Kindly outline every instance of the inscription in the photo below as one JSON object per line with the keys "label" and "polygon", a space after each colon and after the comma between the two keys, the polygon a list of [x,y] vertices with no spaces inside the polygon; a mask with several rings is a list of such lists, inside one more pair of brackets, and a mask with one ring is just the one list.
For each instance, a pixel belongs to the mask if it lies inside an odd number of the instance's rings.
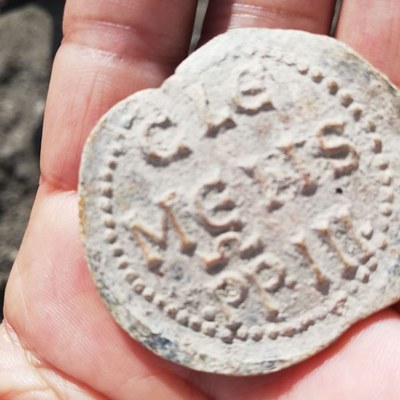
{"label": "inscription", "polygon": [[227,266],[233,258],[245,260],[251,259],[262,253],[264,245],[258,235],[254,235],[243,242],[243,240],[239,234],[235,232],[229,232],[219,235],[215,241],[215,252],[208,254],[203,254],[199,251],[199,256],[203,261],[207,272],[213,273]]}
{"label": "inscription", "polygon": [[[330,310],[315,316],[307,310],[307,317],[300,325],[292,320],[275,332],[269,332],[258,325],[260,321],[246,321],[246,327],[239,313],[224,306],[239,309],[251,297],[264,305],[267,320],[278,323],[286,320],[288,303],[296,300],[297,293],[291,290],[309,286],[309,280],[303,284],[290,264],[286,266],[275,254],[271,253],[259,234],[253,235],[243,229],[247,221],[237,181],[233,184],[221,178],[214,178],[200,186],[191,205],[194,209],[194,219],[211,237],[211,251],[205,255],[197,250],[196,241],[191,240],[179,220],[183,221],[182,215],[174,212],[174,192],[155,204],[162,213],[158,229],[135,219],[130,228],[133,238],[143,255],[150,270],[161,275],[159,268],[163,264],[171,230],[178,240],[179,250],[182,254],[199,256],[204,263],[206,272],[211,274],[212,293],[224,307],[202,307],[198,317],[188,305],[166,305],[167,300],[159,300],[152,288],[144,286],[143,280],[135,278],[132,288],[146,300],[155,304],[182,325],[212,337],[217,334],[228,344],[235,339],[260,341],[265,334],[273,339],[279,335],[290,337],[314,324],[317,319],[323,320],[329,312],[340,315],[346,299],[338,300]],[[292,141],[276,146],[276,142],[271,145],[273,149],[266,157],[254,157],[252,161],[267,162],[261,168],[255,163],[240,168],[261,187],[260,193],[271,198],[267,210],[273,211],[296,198],[315,195],[319,183],[313,176],[305,139],[295,135],[297,142]],[[343,266],[342,278],[368,282],[370,272],[378,267],[373,252],[366,244],[366,240],[376,239],[370,222],[356,231],[349,213],[341,210],[319,220],[313,225],[320,242],[326,244],[330,254],[338,258]],[[164,166],[189,156],[192,152],[185,137],[171,116],[161,114],[145,129],[141,144],[142,153],[146,161],[155,166]],[[251,115],[273,109],[269,84],[273,84],[274,78],[266,68],[253,65],[239,72],[237,89],[233,101],[239,121],[239,113]],[[331,122],[319,129],[316,136],[320,151],[333,167],[335,178],[350,175],[359,168],[360,156],[352,142],[345,137],[345,123]],[[213,138],[236,126],[230,107],[213,107],[202,84],[196,84],[187,88],[206,124],[205,137]],[[296,266],[307,266],[315,279],[314,288],[320,292],[316,297],[313,291],[306,292],[319,299],[328,294],[331,282],[318,263],[320,255],[310,243],[310,238],[301,233],[291,241],[300,257]],[[363,117],[363,110],[346,91],[340,90],[337,100],[346,108],[356,123]],[[330,94],[335,96],[340,88],[336,82],[328,79],[322,71],[311,67],[309,76],[316,84],[325,80]],[[394,199],[393,189],[381,190],[382,203],[378,209],[382,215],[391,216]],[[369,150],[377,154],[382,153],[382,142],[376,134]],[[295,65],[301,74],[307,74],[310,67],[299,65],[294,58],[285,57],[284,62]],[[389,161],[379,156],[374,159],[376,167],[384,171],[389,168]],[[117,243],[118,236],[109,223],[109,229],[105,239],[111,244]],[[104,186],[102,194],[107,202],[115,197],[111,186]],[[113,173],[107,170],[102,177],[103,182],[113,182]],[[104,212],[113,214],[113,206],[108,202],[101,207]],[[277,183],[274,197],[268,193],[271,180]],[[113,247],[113,256],[118,257],[125,255],[120,247]],[[347,194],[347,185],[342,188],[335,189],[337,194]],[[112,151],[115,157],[121,156],[123,148]],[[290,117],[282,115],[281,122],[288,123]],[[125,270],[128,266],[125,261],[119,265]],[[286,296],[292,297],[286,302],[279,303]],[[357,287],[354,281],[347,286]]]}
{"label": "inscription", "polygon": [[240,306],[246,299],[248,295],[248,284],[244,278],[238,273],[231,271],[227,271],[222,274],[218,279],[218,281],[214,289],[214,293],[220,301],[226,304],[236,308]]}
{"label": "inscription", "polygon": [[315,285],[316,289],[325,294],[328,292],[329,288],[331,282],[329,278],[324,274],[311,255],[308,247],[306,243],[305,233],[303,232],[298,235],[298,236],[293,238],[292,242],[303,257],[307,264],[311,269],[314,275],[316,280]]}
{"label": "inscription", "polygon": [[319,221],[314,225],[314,229],[320,234],[342,264],[344,268],[341,276],[346,279],[354,279],[358,269],[362,265],[367,263],[372,257],[374,253],[366,246],[361,238],[353,227],[353,223],[347,208],[342,208],[330,216]]}
{"label": "inscription", "polygon": [[257,164],[257,160],[249,160],[241,161],[238,167],[253,183],[259,187],[259,191],[265,199],[266,209],[271,213],[281,208],[298,194],[305,196],[311,196],[316,193],[318,186],[318,181],[312,178],[310,170],[306,163],[302,161],[298,155],[299,151],[305,144],[305,139],[295,144],[289,142],[276,146],[280,151],[273,151],[268,157],[268,165],[261,167]]}
{"label": "inscription", "polygon": [[220,106],[216,107],[212,105],[203,86],[199,84],[190,86],[187,90],[187,93],[199,110],[202,116],[202,120],[206,122],[206,129],[205,136],[216,138],[219,134],[233,128],[237,125],[236,124],[231,114],[230,108],[226,105],[222,107]]}
{"label": "inscription", "polygon": [[276,321],[280,311],[279,307],[273,300],[273,294],[277,292],[285,286],[286,268],[276,255],[269,253],[265,253],[259,257],[248,267],[249,273],[246,275],[250,284],[256,289],[259,297],[266,313],[266,319],[270,321]]}
{"label": "inscription", "polygon": [[158,233],[145,226],[142,222],[135,221],[130,229],[134,239],[146,260],[148,266],[150,270],[154,271],[158,270],[163,263],[164,259],[159,250],[165,250],[167,247],[168,231],[172,228],[175,232],[179,240],[181,253],[186,254],[192,254],[197,244],[189,238],[178,222],[172,209],[172,203],[176,196],[174,193],[170,193],[164,200],[159,201],[157,205],[162,210],[162,215],[160,225],[160,232]]}
{"label": "inscription", "polygon": [[287,157],[290,163],[294,170],[300,178],[301,182],[301,187],[300,191],[302,195],[309,196],[313,195],[317,189],[317,184],[311,177],[311,173],[308,169],[305,163],[301,162],[298,158],[296,154],[296,148],[304,146],[305,140],[295,145],[293,143],[289,143],[281,146],[280,149]]}
{"label": "inscription", "polygon": [[177,124],[172,121],[168,115],[160,114],[152,123],[145,128],[142,136],[141,147],[142,152],[146,161],[155,166],[166,166],[175,161],[183,159],[189,156],[193,152],[183,140],[183,134],[180,130]]}
{"label": "inscription", "polygon": [[205,255],[199,254],[200,258],[204,261],[205,267],[208,272],[212,272],[227,266],[232,256],[236,254],[240,245],[240,237],[237,233],[231,232],[226,232],[228,233],[221,234],[218,238],[216,246],[216,251],[212,254]]}
{"label": "inscription", "polygon": [[[280,312],[277,305],[272,300],[272,295],[285,286],[286,268],[276,255],[267,252],[259,256],[254,260],[246,265],[242,271],[222,271],[211,283],[211,289],[215,296],[223,304],[237,308],[247,300],[251,287],[255,289],[265,309],[267,320],[275,320]],[[216,313],[216,309],[211,312],[208,308],[203,311],[204,317],[208,320],[214,320]]]}
{"label": "inscription", "polygon": [[334,174],[335,178],[339,178],[345,175],[348,175],[357,170],[359,166],[359,155],[354,146],[351,142],[342,137],[345,129],[345,123],[333,122],[324,125],[318,130],[317,135],[318,142],[323,155],[331,159],[334,167]]}
{"label": "inscription", "polygon": [[250,270],[257,278],[259,286],[266,292],[273,293],[277,291],[282,288],[285,284],[286,269],[278,258],[278,257],[271,253],[264,253],[263,255],[259,256],[249,268]]}
{"label": "inscription", "polygon": [[229,188],[226,182],[217,178],[205,183],[198,191],[195,197],[194,204],[198,222],[212,235],[218,235],[225,232],[232,231],[240,231],[244,225],[236,209],[237,205]]}
{"label": "inscription", "polygon": [[264,244],[259,234],[255,234],[244,240],[244,241],[240,248],[240,257],[243,259],[250,259],[258,255],[263,252],[264,246]]}
{"label": "inscription", "polygon": [[[264,307],[266,320],[277,322],[285,320],[286,311],[282,317],[280,305],[275,296],[282,288],[293,290],[296,286],[287,275],[286,268],[276,255],[270,252],[264,252],[264,244],[260,236],[256,234],[243,240],[241,231],[244,226],[245,215],[239,214],[240,202],[233,191],[234,187],[222,178],[217,177],[204,182],[195,194],[193,202],[195,220],[213,239],[211,247],[216,250],[204,254],[200,250],[196,253],[203,262],[207,273],[217,274],[216,279],[211,280],[214,294],[221,304],[238,309],[249,297],[250,292],[255,290],[258,299]],[[320,219],[314,228],[343,266],[342,278],[347,279],[358,279],[363,282],[368,282],[370,272],[376,268],[376,261],[365,267],[374,254],[365,244],[360,233],[355,231],[349,213],[342,208],[327,217]],[[176,197],[173,192],[157,203],[162,212],[159,232],[149,228],[144,224],[136,221],[131,228],[132,235],[143,254],[150,270],[160,274],[160,266],[164,263],[163,254],[167,247],[168,231],[173,230],[179,242],[181,253],[194,256],[197,242],[189,239],[172,209]],[[341,137],[344,130],[344,124],[328,124],[321,129],[318,136],[320,146],[325,156],[334,157],[335,177],[342,176],[336,170],[353,171],[351,164],[358,156],[347,141]],[[307,265],[313,273],[315,280],[315,289],[323,295],[328,294],[331,281],[321,270],[306,243],[305,235],[301,234],[291,241],[304,260],[299,262]],[[280,146],[279,150],[289,159],[291,166],[302,183],[300,194],[305,195],[313,194],[317,186],[307,168],[303,168],[295,150],[303,148],[305,140],[296,144],[288,143]],[[266,189],[265,179],[252,159],[249,165],[239,167],[249,178],[257,180],[263,193]],[[240,261],[242,266],[237,271],[225,270],[232,260]],[[178,323],[189,326],[188,314],[184,319],[180,311]],[[204,331],[200,324],[194,322],[190,326],[194,331]],[[235,337],[236,331],[225,334],[227,343]],[[204,316],[205,320],[214,320],[214,315]],[[231,318],[229,311],[225,311],[227,320]],[[372,237],[372,233],[367,232],[365,236]],[[216,334],[211,329],[208,334]]]}
{"label": "inscription", "polygon": [[260,65],[253,65],[253,64],[241,69],[237,77],[236,91],[233,97],[234,103],[238,112],[253,115],[261,111],[267,111],[275,109],[268,93],[268,88],[275,79],[269,71],[264,67]]}
{"label": "inscription", "polygon": [[259,190],[266,199],[266,207],[269,212],[273,212],[284,206],[288,195],[287,193],[292,185],[293,179],[290,178],[281,171],[279,171],[275,168],[266,168],[262,170],[257,166],[255,162],[243,164],[239,168],[243,171],[250,180],[259,187]]}

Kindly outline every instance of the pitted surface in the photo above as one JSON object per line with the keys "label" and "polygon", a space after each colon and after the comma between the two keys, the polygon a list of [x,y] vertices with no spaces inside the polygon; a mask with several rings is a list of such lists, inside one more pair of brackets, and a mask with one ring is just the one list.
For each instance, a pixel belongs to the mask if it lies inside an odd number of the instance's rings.
{"label": "pitted surface", "polygon": [[397,197],[399,186],[399,94],[384,78],[346,46],[329,38],[293,31],[242,29],[218,37],[189,57],[160,88],[139,92],[117,105],[98,123],[85,148],[81,172],[81,217],[89,263],[99,290],[117,321],[135,338],[160,355],[191,368],[228,374],[259,374],[280,369],[306,358],[325,347],[354,322],[396,301],[399,296],[399,213]]}

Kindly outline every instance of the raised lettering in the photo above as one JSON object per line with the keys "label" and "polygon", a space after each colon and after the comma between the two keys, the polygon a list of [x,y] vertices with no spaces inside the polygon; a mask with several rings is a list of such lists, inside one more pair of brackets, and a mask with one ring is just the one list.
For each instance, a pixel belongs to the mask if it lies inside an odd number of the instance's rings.
{"label": "raised lettering", "polygon": [[256,289],[260,297],[262,303],[266,311],[266,320],[275,321],[279,318],[280,311],[278,305],[274,303],[272,295],[280,290],[285,285],[286,269],[278,257],[271,253],[263,253],[247,266],[247,272],[246,276],[251,285]]}
{"label": "raised lettering", "polygon": [[155,166],[166,166],[175,161],[188,157],[192,152],[190,148],[184,143],[183,134],[176,123],[171,120],[169,116],[161,114],[153,122],[144,129],[141,144],[142,153],[146,161]]}
{"label": "raised lettering", "polygon": [[235,308],[239,307],[246,299],[248,295],[248,284],[244,278],[238,273],[231,271],[227,271],[217,278],[217,282],[214,287],[214,292],[217,298],[223,303],[231,306]]}
{"label": "raised lettering", "polygon": [[318,221],[313,228],[320,233],[328,245],[335,254],[344,267],[342,277],[348,279],[354,279],[358,269],[362,265],[368,263],[374,253],[364,243],[361,237],[359,237],[354,228],[350,214],[346,206],[336,210],[333,214]]}
{"label": "raised lettering", "polygon": [[175,194],[171,193],[163,200],[159,201],[157,205],[162,211],[162,215],[160,225],[160,232],[158,233],[145,226],[142,222],[134,221],[130,228],[132,234],[134,239],[146,260],[149,269],[159,273],[159,269],[163,263],[164,260],[162,255],[160,254],[160,250],[167,250],[168,231],[172,228],[176,233],[180,243],[180,249],[181,253],[191,255],[195,251],[196,243],[189,238],[180,225],[172,209],[171,203],[175,198]]}
{"label": "raised lettering", "polygon": [[317,139],[323,156],[333,159],[334,173],[335,178],[340,178],[341,176],[348,175],[358,169],[359,163],[359,155],[354,146],[350,141],[342,137],[345,129],[345,123],[333,122],[331,123],[327,123],[320,128],[317,132]]}
{"label": "raised lettering", "polygon": [[264,253],[259,256],[249,268],[256,275],[260,285],[266,292],[273,293],[277,291],[284,286],[285,283],[286,269],[278,257],[271,253]]}
{"label": "raised lettering", "polygon": [[304,146],[304,140],[296,145],[292,143],[288,143],[284,145],[280,146],[280,150],[285,154],[295,172],[299,177],[301,182],[301,186],[300,193],[306,196],[311,196],[316,192],[317,186],[316,182],[311,178],[311,173],[305,163],[302,163],[298,158],[296,152],[296,148]]}
{"label": "raised lettering", "polygon": [[269,83],[275,81],[271,75],[263,66],[251,64],[240,70],[237,76],[236,92],[233,97],[234,103],[238,112],[253,115],[261,111],[273,110],[274,107],[267,90]]}
{"label": "raised lettering", "polygon": [[228,265],[232,258],[247,260],[254,258],[261,253],[263,249],[263,245],[260,238],[255,235],[249,238],[242,244],[241,236],[236,232],[227,232],[218,236],[215,242],[216,242],[215,251],[207,254],[198,252],[199,257],[203,260],[207,272],[214,273]]}
{"label": "raised lettering", "polygon": [[216,179],[208,182],[201,186],[196,195],[194,202],[197,220],[211,235],[215,236],[230,231],[241,231],[243,224],[236,209],[237,205],[231,194],[227,184],[221,179]]}
{"label": "raised lettering", "polygon": [[232,256],[236,254],[239,251],[240,237],[236,232],[229,232],[219,235],[218,237],[215,251],[207,254],[199,252],[198,255],[203,261],[207,272],[213,273],[226,266],[229,262]]}
{"label": "raised lettering", "polygon": [[307,245],[304,233],[300,233],[300,234],[293,238],[292,242],[303,257],[307,264],[311,269],[311,270],[315,276],[315,288],[325,295],[328,292],[331,281],[322,271],[310,253],[309,249]]}
{"label": "raised lettering", "polygon": [[205,136],[210,137],[217,137],[219,134],[235,127],[236,123],[233,119],[231,111],[228,105],[223,106],[219,105],[214,105],[210,103],[210,100],[204,88],[201,84],[194,84],[187,89],[187,93],[194,102],[202,115],[202,119],[206,122],[206,129]]}

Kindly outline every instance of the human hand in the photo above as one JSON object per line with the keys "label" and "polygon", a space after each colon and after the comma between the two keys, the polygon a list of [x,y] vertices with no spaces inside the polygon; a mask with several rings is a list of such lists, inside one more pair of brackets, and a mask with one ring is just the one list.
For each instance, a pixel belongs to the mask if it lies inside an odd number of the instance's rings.
{"label": "human hand", "polygon": [[[67,0],[64,25],[65,39],[55,61],[46,112],[41,163],[41,181],[28,229],[8,283],[5,302],[5,319],[0,328],[0,397],[14,399],[92,398],[99,399],[247,399],[386,399],[399,399],[400,321],[395,309],[385,310],[356,325],[326,350],[301,364],[268,376],[241,378],[227,377],[196,372],[169,363],[154,355],[133,340],[115,323],[98,295],[87,268],[79,233],[76,190],[81,152],[85,139],[99,117],[114,104],[137,90],[160,85],[186,55],[191,32],[196,2],[192,0]],[[328,34],[334,6],[334,0],[211,0],[203,37],[203,42],[229,28],[250,27],[292,28]],[[344,0],[336,37],[354,47],[396,83],[400,85],[400,3],[396,0]]]}

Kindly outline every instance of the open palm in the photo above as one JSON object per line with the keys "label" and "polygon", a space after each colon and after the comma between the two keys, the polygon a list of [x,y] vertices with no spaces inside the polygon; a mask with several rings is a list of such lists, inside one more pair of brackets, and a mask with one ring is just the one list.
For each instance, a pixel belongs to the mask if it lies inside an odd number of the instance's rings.
{"label": "open palm", "polygon": [[[317,399],[398,399],[400,391],[400,318],[394,309],[386,310],[356,325],[330,348],[309,360],[286,370],[264,377],[237,378],[194,372],[159,359],[127,336],[116,324],[106,309],[93,284],[86,265],[79,233],[76,190],[81,152],[85,139],[98,118],[115,103],[137,90],[160,85],[187,53],[197,0],[68,0],[64,20],[64,40],[55,62],[46,112],[41,163],[41,181],[28,229],[12,272],[6,292],[5,319],[0,328],[0,399],[191,399],[247,399]],[[202,42],[228,29],[239,27],[265,27],[298,29],[324,34],[329,32],[335,1],[328,0],[210,0]],[[398,84],[400,80],[400,2],[396,0],[344,0],[337,32],[338,39],[346,41]]]}

